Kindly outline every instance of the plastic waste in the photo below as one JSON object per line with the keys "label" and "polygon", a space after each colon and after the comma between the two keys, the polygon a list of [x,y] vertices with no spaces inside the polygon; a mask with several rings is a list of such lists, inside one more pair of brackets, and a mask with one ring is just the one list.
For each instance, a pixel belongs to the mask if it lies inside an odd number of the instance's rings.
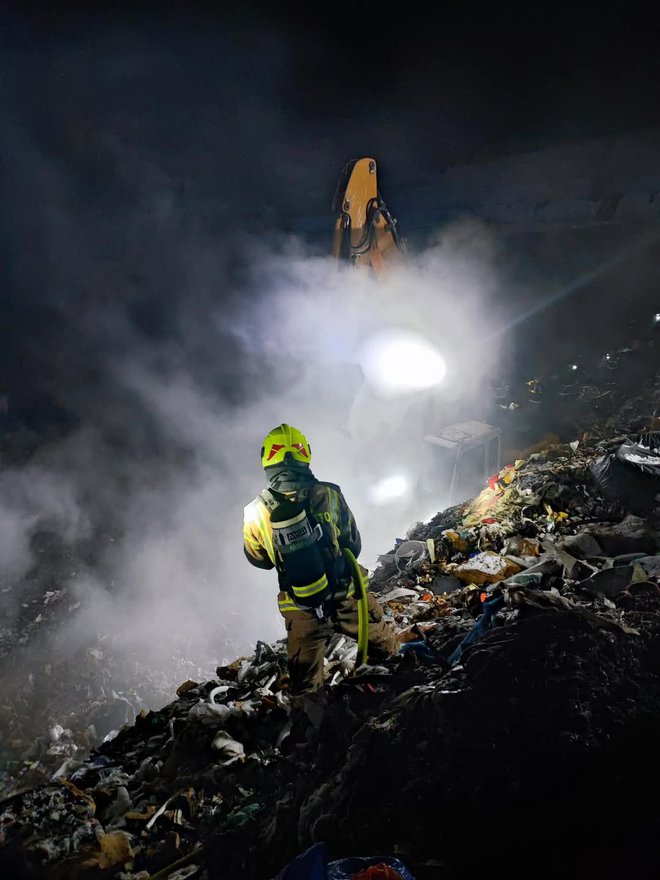
{"label": "plastic waste", "polygon": [[485,632],[492,626],[492,620],[496,613],[504,607],[505,600],[503,596],[498,596],[483,603],[483,612],[474,626],[465,637],[448,658],[449,664],[453,666],[461,660],[464,649],[480,639]]}
{"label": "plastic waste", "polygon": [[401,645],[398,651],[399,655],[403,655],[412,653],[425,660],[432,662],[438,662],[438,659],[428,644],[424,639],[418,639],[413,641],[407,642]]}
{"label": "plastic waste", "polygon": [[279,872],[273,880],[328,880],[328,865],[325,844],[320,843],[314,845],[291,861],[288,865]]}
{"label": "plastic waste", "polygon": [[656,478],[660,478],[660,432],[653,432],[645,434],[637,435],[621,445],[616,454],[619,460],[634,467],[647,474]]}
{"label": "plastic waste", "polygon": [[290,862],[273,880],[357,880],[416,880],[403,862],[397,858],[380,856],[368,857],[350,857],[328,862],[325,843],[317,843]]}
{"label": "plastic waste", "polygon": [[227,818],[226,823],[226,827],[242,827],[247,824],[263,809],[263,805],[259,803],[249,803],[241,809],[233,811]]}
{"label": "plastic waste", "polygon": [[220,756],[227,760],[237,759],[244,756],[244,748],[242,744],[230,737],[221,730],[214,738],[212,742],[212,748],[219,752]]}
{"label": "plastic waste", "polygon": [[410,566],[417,564],[428,557],[428,548],[426,542],[417,540],[406,540],[398,543],[394,555],[397,568],[399,571],[403,571]]}
{"label": "plastic waste", "polygon": [[596,484],[605,497],[618,500],[631,512],[639,514],[648,513],[654,506],[660,491],[660,431],[631,436],[617,450],[596,460],[589,469]]}
{"label": "plastic waste", "polygon": [[380,863],[366,868],[353,875],[352,880],[401,880],[402,874],[390,866],[384,863]]}
{"label": "plastic waste", "polygon": [[377,856],[379,857],[362,857],[346,858],[328,863],[328,880],[416,880],[403,862],[397,858]]}

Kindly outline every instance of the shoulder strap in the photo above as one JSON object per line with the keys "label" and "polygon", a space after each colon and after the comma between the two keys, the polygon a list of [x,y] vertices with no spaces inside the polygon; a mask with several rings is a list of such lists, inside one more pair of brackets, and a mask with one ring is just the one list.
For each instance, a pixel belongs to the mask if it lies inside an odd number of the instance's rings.
{"label": "shoulder strap", "polygon": [[311,488],[305,487],[295,491],[295,499],[288,499],[286,495],[268,488],[264,489],[258,497],[270,512],[274,510],[281,504],[286,501],[292,501],[295,503],[306,502],[309,498],[311,492]]}
{"label": "shoulder strap", "polygon": [[262,491],[258,497],[263,502],[267,509],[271,512],[281,503],[281,498],[278,497],[278,494],[267,488]]}

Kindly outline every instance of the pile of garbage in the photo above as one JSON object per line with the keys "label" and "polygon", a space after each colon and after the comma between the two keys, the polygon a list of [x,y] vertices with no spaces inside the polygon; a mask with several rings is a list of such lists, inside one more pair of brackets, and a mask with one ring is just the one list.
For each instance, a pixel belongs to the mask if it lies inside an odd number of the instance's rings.
{"label": "pile of garbage", "polygon": [[[503,467],[478,497],[416,525],[380,559],[370,584],[402,642],[399,653],[383,664],[355,667],[356,645],[339,635],[327,646],[323,689],[302,699],[291,699],[284,642],[256,644],[254,652],[218,669],[211,681],[184,680],[174,701],[156,711],[144,711],[96,749],[65,753],[47,781],[14,789],[0,804],[0,863],[6,876],[33,878],[113,878],[128,880],[325,877],[459,878],[485,871],[517,876],[617,876],[655,864],[654,835],[659,817],[638,792],[640,777],[651,792],[658,780],[656,745],[660,729],[660,462],[658,434],[602,436],[556,445]],[[615,462],[632,469],[644,492],[631,494],[629,481],[608,479]],[[294,867],[302,852],[315,871]]]}
{"label": "pile of garbage", "polygon": [[657,374],[660,346],[660,312],[625,327],[617,345],[608,351],[588,353],[581,341],[571,361],[556,359],[547,371],[523,381],[518,377],[496,377],[491,384],[491,409],[487,418],[502,427],[505,433],[515,425],[515,436],[526,435],[531,442],[549,429],[565,440],[568,434],[577,436],[583,431],[600,432],[607,422],[614,432],[623,431],[660,430],[660,387]]}
{"label": "pile of garbage", "polygon": [[[121,633],[80,627],[74,639],[66,625],[79,611],[85,600],[84,581],[92,574],[103,575],[102,558],[122,537],[118,529],[96,529],[83,541],[68,544],[58,533],[42,528],[33,534],[30,546],[36,562],[24,577],[0,579],[0,592],[3,598],[0,630],[0,798],[15,790],[48,781],[66,758],[89,751],[126,724],[131,723],[144,706],[160,706],[170,700],[177,681],[208,675],[208,655],[190,633],[180,632],[169,637],[167,666],[150,663],[138,646],[128,646]],[[218,642],[223,646],[219,657],[230,659],[239,652],[234,613],[229,608],[224,620],[218,622]]]}

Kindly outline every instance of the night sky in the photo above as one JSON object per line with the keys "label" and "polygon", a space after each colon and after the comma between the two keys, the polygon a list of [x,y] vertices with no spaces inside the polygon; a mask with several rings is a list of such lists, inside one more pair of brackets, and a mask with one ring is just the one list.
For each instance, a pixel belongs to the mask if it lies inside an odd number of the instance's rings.
{"label": "night sky", "polygon": [[[22,413],[40,411],[43,420],[73,397],[82,374],[93,385],[99,349],[122,345],[102,332],[106,312],[121,309],[126,336],[176,336],[176,315],[183,285],[171,250],[182,229],[165,226],[161,216],[174,214],[187,233],[226,242],[238,232],[303,234],[322,230],[331,227],[330,201],[339,172],[348,159],[366,154],[378,156],[386,199],[396,212],[397,194],[439,182],[448,167],[654,128],[660,103],[660,67],[652,4],[608,3],[593,11],[571,4],[495,5],[485,11],[472,4],[436,4],[432,13],[410,5],[262,3],[209,8],[209,4],[9,4],[2,35],[3,220],[4,311],[0,383]],[[222,270],[238,284],[240,259],[222,257]],[[408,198],[402,228],[424,226]],[[201,312],[212,294],[197,292]]]}
{"label": "night sky", "polygon": [[[232,103],[242,103],[245,116],[268,107],[279,122],[287,148],[312,166],[320,161],[310,146],[335,157],[326,179],[334,182],[336,168],[367,145],[376,148],[394,183],[440,172],[442,167],[592,137],[654,127],[660,99],[660,70],[652,3],[602,3],[597,14],[576,4],[503,4],[480,10],[467,4],[435,4],[431,12],[412,5],[351,4],[350,9],[331,4],[282,3],[202,4],[194,3],[17,4],[5,27],[5,108],[16,112],[57,150],[57,128],[91,125],[99,118],[122,120],[127,128],[158,129],[164,160],[183,145],[175,140],[193,139],[193,127]],[[265,165],[278,163],[265,129],[261,162]]]}

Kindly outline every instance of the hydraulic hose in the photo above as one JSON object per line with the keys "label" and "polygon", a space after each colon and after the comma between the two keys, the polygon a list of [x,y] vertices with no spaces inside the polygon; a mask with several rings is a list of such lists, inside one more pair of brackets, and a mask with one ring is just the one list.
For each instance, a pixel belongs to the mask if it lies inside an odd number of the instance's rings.
{"label": "hydraulic hose", "polygon": [[367,597],[368,584],[359,566],[356,558],[350,550],[344,548],[343,553],[353,573],[354,594],[358,605],[358,645],[357,666],[367,664],[367,658],[369,623]]}

